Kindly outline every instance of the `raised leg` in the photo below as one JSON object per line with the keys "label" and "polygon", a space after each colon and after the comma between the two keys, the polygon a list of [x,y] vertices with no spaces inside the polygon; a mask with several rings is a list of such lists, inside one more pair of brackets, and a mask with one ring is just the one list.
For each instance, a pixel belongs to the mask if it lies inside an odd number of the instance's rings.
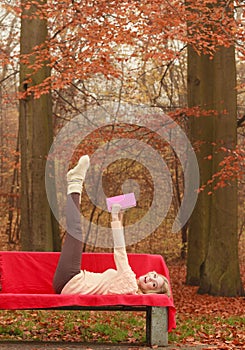
{"label": "raised leg", "polygon": [[80,272],[82,255],[82,236],[80,212],[80,201],[83,182],[89,165],[89,159],[87,155],[80,158],[80,159],[76,167],[69,171],[67,175],[68,188],[67,191],[67,205],[66,212],[67,230],[63,246],[53,280],[53,286],[56,293],[60,294],[64,286],[69,280]]}

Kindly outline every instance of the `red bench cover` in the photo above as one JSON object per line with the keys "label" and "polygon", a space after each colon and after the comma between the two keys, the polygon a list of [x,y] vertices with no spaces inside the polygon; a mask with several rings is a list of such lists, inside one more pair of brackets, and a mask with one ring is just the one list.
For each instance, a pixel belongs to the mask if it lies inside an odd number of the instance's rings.
{"label": "red bench cover", "polygon": [[[175,320],[175,309],[172,296],[170,299],[167,295],[156,294],[142,295],[56,295],[52,287],[52,280],[60,253],[52,252],[30,252],[4,251],[0,253],[0,282],[1,286],[0,299],[0,309],[19,309],[56,308],[66,306],[113,306],[117,305],[136,306],[161,306],[168,307],[169,311],[168,330],[170,331],[176,327]],[[164,275],[169,279],[169,271],[161,255],[141,254],[128,254],[129,262],[137,277],[146,273],[154,270]],[[93,272],[102,272],[109,268],[115,268],[115,265],[112,253],[84,253],[82,259],[82,264],[81,268]]]}

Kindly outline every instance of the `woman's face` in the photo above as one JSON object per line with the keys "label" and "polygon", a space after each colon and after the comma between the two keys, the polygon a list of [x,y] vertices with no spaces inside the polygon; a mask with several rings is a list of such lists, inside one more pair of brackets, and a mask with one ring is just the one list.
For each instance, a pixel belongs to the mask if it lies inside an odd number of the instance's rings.
{"label": "woman's face", "polygon": [[138,285],[140,289],[141,289],[143,293],[146,293],[150,291],[155,291],[156,293],[160,291],[164,283],[164,281],[162,277],[158,275],[155,271],[154,271],[147,273],[148,274],[139,277],[138,280]]}

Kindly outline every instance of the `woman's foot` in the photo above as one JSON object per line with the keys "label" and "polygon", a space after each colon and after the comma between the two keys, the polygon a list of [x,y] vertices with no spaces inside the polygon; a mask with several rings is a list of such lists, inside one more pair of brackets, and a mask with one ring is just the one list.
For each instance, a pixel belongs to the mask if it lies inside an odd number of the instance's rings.
{"label": "woman's foot", "polygon": [[76,166],[67,172],[67,183],[68,185],[67,194],[73,193],[77,193],[81,194],[84,180],[86,175],[86,173],[90,165],[90,159],[88,155],[83,155],[79,160]]}

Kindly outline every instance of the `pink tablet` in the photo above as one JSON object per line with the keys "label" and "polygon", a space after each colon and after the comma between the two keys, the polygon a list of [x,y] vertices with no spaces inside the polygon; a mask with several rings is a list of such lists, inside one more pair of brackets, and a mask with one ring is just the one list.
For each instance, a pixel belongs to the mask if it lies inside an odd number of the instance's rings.
{"label": "pink tablet", "polygon": [[125,194],[108,198],[106,199],[108,211],[111,212],[112,206],[114,204],[120,204],[122,208],[122,209],[126,209],[137,206],[136,205],[136,201],[134,193],[127,193],[129,194]]}

